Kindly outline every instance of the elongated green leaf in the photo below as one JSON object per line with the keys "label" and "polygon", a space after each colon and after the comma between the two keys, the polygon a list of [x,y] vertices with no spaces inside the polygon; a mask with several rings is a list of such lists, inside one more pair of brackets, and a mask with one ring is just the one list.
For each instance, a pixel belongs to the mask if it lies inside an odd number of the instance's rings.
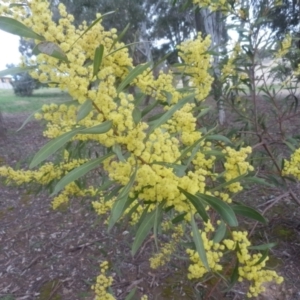
{"label": "elongated green leaf", "polygon": [[115,144],[113,147],[112,151],[113,149],[113,151],[117,156],[120,161],[125,162],[125,159],[122,153],[122,150],[120,145],[119,144]]}
{"label": "elongated green leaf", "polygon": [[104,46],[102,44],[96,48],[94,57],[93,72],[93,76],[96,76],[98,73],[102,62],[104,50]]}
{"label": "elongated green leaf", "polygon": [[186,212],[179,214],[179,215],[172,219],[172,224],[176,224],[183,221],[185,216],[187,215],[187,212]]}
{"label": "elongated green leaf", "polygon": [[197,119],[203,116],[208,113],[208,112],[212,110],[212,107],[210,107],[202,109],[200,113],[197,115]]}
{"label": "elongated green leaf", "polygon": [[215,191],[220,190],[225,187],[230,185],[231,184],[236,182],[240,182],[246,175],[247,177],[247,174],[243,174],[239,176],[223,183],[218,185],[219,186],[217,186],[210,190],[211,192]]}
{"label": "elongated green leaf", "polygon": [[266,243],[268,244],[264,244],[256,246],[249,246],[248,249],[255,250],[266,250],[272,248],[278,244],[276,243]]}
{"label": "elongated green leaf", "polygon": [[132,42],[134,43],[130,43],[123,46],[115,50],[108,53],[105,57],[107,57],[121,50],[129,47],[130,46],[137,44],[141,44],[143,42]]}
{"label": "elongated green leaf", "polygon": [[254,266],[258,265],[264,261],[268,256],[269,249],[267,249],[263,251],[262,254],[261,258],[254,264]]}
{"label": "elongated green leaf", "polygon": [[239,276],[238,267],[239,269],[239,261],[237,260],[234,268],[230,277],[230,280],[229,285],[226,290],[226,292],[230,291],[230,290],[235,284],[238,280]]}
{"label": "elongated green leaf", "polygon": [[200,143],[199,143],[192,149],[191,154],[187,160],[185,164],[185,167],[183,173],[181,175],[183,176],[190,165],[192,161],[198,152],[200,148]]}
{"label": "elongated green leaf", "polygon": [[10,5],[9,3],[9,8],[18,7],[25,7],[29,5],[26,3],[11,3]]}
{"label": "elongated green leaf", "polygon": [[158,105],[159,102],[157,101],[155,101],[149,105],[142,111],[141,116],[143,117],[149,113],[151,111],[152,111],[155,106]]}
{"label": "elongated green leaf", "polygon": [[155,220],[156,210],[153,210],[153,211],[147,214],[143,221],[140,225],[136,234],[135,237],[132,247],[131,252],[133,256],[134,256],[140,247],[154,225]]}
{"label": "elongated green leaf", "polygon": [[23,37],[30,38],[38,40],[44,40],[46,39],[42,36],[36,33],[32,30],[22,23],[12,18],[8,17],[0,16],[0,29],[9,33]]}
{"label": "elongated green leaf", "polygon": [[166,113],[164,112],[160,113],[158,113],[148,118],[147,121],[149,125],[152,125],[154,122],[155,121],[160,118]]}
{"label": "elongated green leaf", "polygon": [[230,144],[231,146],[232,142],[226,137],[221,135],[211,135],[207,137],[206,136],[206,140],[210,141],[211,140],[215,140],[224,142],[226,144]]}
{"label": "elongated green leaf", "polygon": [[10,68],[0,71],[0,76],[13,75],[20,73],[27,72],[37,68],[36,66],[30,66],[26,67],[18,67]]}
{"label": "elongated green leaf", "polygon": [[162,92],[166,97],[166,98],[168,105],[171,105],[172,100],[173,96],[172,93],[171,93],[167,91],[163,90]]}
{"label": "elongated green leaf", "polygon": [[135,124],[138,124],[140,121],[142,116],[141,115],[141,111],[137,108],[139,107],[135,107],[132,113],[132,116]]}
{"label": "elongated green leaf", "polygon": [[103,156],[103,157],[91,160],[76,168],[71,171],[58,182],[55,187],[53,193],[49,196],[53,196],[59,192],[67,185],[88,173],[90,171],[98,167],[104,160],[113,155],[113,153],[109,153]]}
{"label": "elongated green leaf", "polygon": [[90,128],[82,129],[80,130],[80,134],[100,134],[108,132],[112,127],[112,121],[105,121],[104,123],[94,126]]}
{"label": "elongated green leaf", "polygon": [[267,221],[259,212],[252,208],[248,206],[240,204],[235,204],[237,205],[232,205],[232,208],[235,213],[249,218],[265,224],[267,223]]}
{"label": "elongated green leaf", "polygon": [[205,201],[215,210],[219,213],[222,218],[229,226],[234,226],[232,227],[238,226],[238,222],[236,218],[235,214],[232,208],[226,203],[222,200],[212,196],[198,193],[198,196]]}
{"label": "elongated green leaf", "polygon": [[165,113],[149,128],[148,135],[149,136],[156,128],[165,123],[170,119],[175,112],[184,106],[184,105],[192,100],[194,96],[195,95],[191,94],[178,101],[178,103],[173,106]]}
{"label": "elongated green leaf", "polygon": [[77,122],[81,121],[83,119],[91,112],[93,107],[93,102],[89,99],[85,101],[80,107],[78,111],[77,118]]}
{"label": "elongated green leaf", "polygon": [[137,209],[140,205],[140,203],[135,204],[131,209],[130,209],[128,213],[126,213],[126,218],[130,219],[133,213],[136,212]]}
{"label": "elongated green leaf", "polygon": [[168,167],[168,168],[172,168],[174,170],[174,174],[176,174],[176,176],[181,177],[183,176],[186,168],[184,165],[170,163],[162,162],[155,162],[157,161],[153,162],[152,164],[156,164]]}
{"label": "elongated green leaf", "polygon": [[141,104],[142,106],[142,103],[146,96],[143,92],[139,91],[136,91],[135,89],[134,99],[134,103],[133,101],[134,106],[138,108]]}
{"label": "elongated green leaf", "polygon": [[222,220],[218,227],[213,238],[213,241],[216,243],[220,243],[223,239],[225,236],[227,229],[225,224]]}
{"label": "elongated green leaf", "polygon": [[109,232],[116,223],[122,216],[127,208],[137,199],[129,197],[128,198],[128,194],[126,194],[122,196],[123,197],[118,196],[115,202],[111,212],[111,216],[109,220],[108,229]]}
{"label": "elongated green leaf", "polygon": [[98,191],[102,191],[107,189],[114,184],[115,184],[115,182],[110,180],[106,180],[108,181],[102,182],[102,184],[98,189]]}
{"label": "elongated green leaf", "polygon": [[122,39],[128,30],[130,26],[130,23],[128,23],[124,29],[122,31],[117,37],[118,38],[115,38],[109,50],[110,51],[111,51],[118,41],[119,43],[120,39],[121,41]]}
{"label": "elongated green leaf", "polygon": [[61,48],[56,44],[52,42],[44,41],[36,45],[32,51],[33,54],[36,55],[42,53],[57,59],[66,62],[68,62],[68,60],[67,56]]}
{"label": "elongated green leaf", "polygon": [[113,13],[115,12],[113,11],[109,11],[111,12],[108,12],[102,15],[98,18],[83,32],[76,40],[76,41],[72,44],[71,49],[73,45],[82,37],[93,27],[104,17]]}
{"label": "elongated green leaf", "polygon": [[36,153],[31,162],[29,166],[29,168],[33,168],[53,154],[63,146],[75,136],[79,131],[79,129],[75,129],[75,130],[67,132],[56,138],[52,140],[45,145]]}
{"label": "elongated green leaf", "polygon": [[122,215],[126,209],[135,199],[128,198],[128,197],[130,190],[134,183],[136,176],[137,169],[135,167],[135,169],[129,181],[126,186],[123,187],[117,198],[111,211],[111,215],[109,221],[108,230],[112,230],[111,229],[119,219]]}
{"label": "elongated green leaf", "polygon": [[145,202],[143,203],[147,206],[145,207],[144,205],[143,210],[143,211],[137,223],[136,224],[136,228],[139,228],[140,226],[144,221],[144,220],[146,217],[148,213],[149,208],[152,203],[145,203]]}
{"label": "elongated green leaf", "polygon": [[223,152],[215,150],[210,150],[208,151],[202,151],[203,154],[206,155],[220,157],[224,157],[225,155]]}
{"label": "elongated green leaf", "polygon": [[287,141],[283,141],[293,153],[296,149],[296,147],[291,143]]}
{"label": "elongated green leaf", "polygon": [[21,130],[34,116],[34,115],[40,111],[41,111],[41,108],[35,111],[26,118],[26,119],[21,126],[17,131],[17,132]]}
{"label": "elongated green leaf", "polygon": [[208,263],[206,253],[201,235],[199,232],[199,230],[195,221],[193,214],[191,214],[191,222],[193,237],[194,242],[199,256],[205,268],[208,270],[210,269]]}
{"label": "elongated green leaf", "polygon": [[258,184],[264,185],[272,187],[276,187],[274,185],[269,183],[264,179],[256,177],[247,177],[243,179],[244,182],[248,182]]}
{"label": "elongated green leaf", "polygon": [[117,93],[119,93],[139,75],[143,73],[150,65],[150,63],[146,63],[146,64],[136,66],[134,69],[132,69],[126,77],[120,84],[117,89]]}
{"label": "elongated green leaf", "polygon": [[135,288],[131,290],[129,294],[126,296],[125,300],[130,300],[134,299],[133,296],[134,298],[137,288],[136,286]]}
{"label": "elongated green leaf", "polygon": [[196,209],[198,213],[204,221],[204,222],[208,222],[208,216],[206,212],[205,208],[202,203],[201,199],[200,199],[194,195],[191,194],[179,187],[178,188],[182,194],[183,193],[186,197]]}
{"label": "elongated green leaf", "polygon": [[106,194],[104,198],[105,198],[105,201],[107,201],[116,196],[122,188],[122,186],[115,186],[112,190],[108,191],[110,192]]}

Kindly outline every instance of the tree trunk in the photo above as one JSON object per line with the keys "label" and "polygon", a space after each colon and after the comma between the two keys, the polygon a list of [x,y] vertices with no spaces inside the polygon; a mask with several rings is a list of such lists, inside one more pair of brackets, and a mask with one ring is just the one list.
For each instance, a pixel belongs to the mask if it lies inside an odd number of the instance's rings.
{"label": "tree trunk", "polygon": [[[224,17],[221,12],[210,12],[207,8],[203,8],[195,11],[195,26],[197,31],[202,33],[203,37],[210,35],[212,43],[211,47],[215,52],[220,53],[225,50],[225,45],[227,41],[227,34],[225,25],[225,21]],[[220,125],[223,125],[225,121],[225,112],[223,102],[221,99],[221,88],[219,79],[221,75],[219,56],[214,56],[213,60],[214,82],[212,86],[213,90],[214,97],[217,102],[218,108],[218,117]]]}

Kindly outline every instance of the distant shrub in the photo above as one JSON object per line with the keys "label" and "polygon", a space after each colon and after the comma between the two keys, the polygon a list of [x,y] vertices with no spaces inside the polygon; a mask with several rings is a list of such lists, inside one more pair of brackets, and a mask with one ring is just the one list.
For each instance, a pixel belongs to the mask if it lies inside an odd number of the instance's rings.
{"label": "distant shrub", "polygon": [[33,92],[33,90],[37,88],[37,85],[34,79],[32,79],[30,75],[28,73],[24,73],[24,74],[16,76],[14,76],[14,80],[10,82],[13,87],[15,95],[20,96],[31,96]]}
{"label": "distant shrub", "polygon": [[[40,87],[40,83],[36,80],[31,77],[28,72],[22,72],[24,73],[20,73],[13,75],[12,81],[10,82],[13,88],[15,95],[19,96],[23,96],[27,97],[32,95],[34,89],[38,89]],[[12,63],[11,65],[7,65],[8,69],[9,68],[15,67]]]}

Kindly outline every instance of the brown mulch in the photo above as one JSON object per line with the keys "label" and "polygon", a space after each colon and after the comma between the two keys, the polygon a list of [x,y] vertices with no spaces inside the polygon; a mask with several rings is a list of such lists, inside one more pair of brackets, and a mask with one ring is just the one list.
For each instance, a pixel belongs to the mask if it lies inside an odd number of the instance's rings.
{"label": "brown mulch", "polygon": [[[148,299],[200,299],[195,291],[201,289],[201,285],[196,283],[188,285],[186,281],[186,263],[175,261],[161,270],[155,271],[149,269],[148,257],[153,245],[151,237],[145,242],[146,255],[138,253],[133,259],[130,254],[130,245],[133,238],[126,227],[116,227],[110,234],[91,208],[90,204],[82,199],[73,200],[69,206],[53,212],[50,205],[51,199],[44,193],[36,194],[32,189],[13,186],[6,186],[2,180],[0,184],[0,300],[77,300],[90,300],[94,298],[90,288],[99,272],[99,263],[107,259],[111,264],[111,272],[114,278],[113,289],[116,299],[124,299],[130,290],[137,287],[138,300],[143,293],[150,295]],[[287,279],[282,286],[269,285],[265,294],[261,299],[280,299],[295,300],[300,299],[300,210],[288,199],[284,199],[270,215],[270,224],[265,227],[258,227],[258,239],[267,242],[278,241],[278,246],[271,253],[273,266]],[[0,136],[0,164],[20,167],[27,166],[30,157],[47,141],[42,135],[42,125],[36,121],[30,121],[21,131],[15,132],[26,118],[27,114],[4,114],[4,124],[7,129],[6,137]],[[245,299],[245,294],[241,289],[235,288],[224,299]],[[249,196],[255,197],[249,190]],[[286,209],[291,206],[291,210]],[[219,294],[218,299],[222,299]]]}

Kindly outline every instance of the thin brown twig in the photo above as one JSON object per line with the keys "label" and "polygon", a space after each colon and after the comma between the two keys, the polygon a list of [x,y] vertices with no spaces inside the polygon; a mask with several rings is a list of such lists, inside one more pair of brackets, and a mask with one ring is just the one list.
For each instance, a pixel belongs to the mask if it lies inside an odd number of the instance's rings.
{"label": "thin brown twig", "polygon": [[106,239],[108,239],[108,237],[104,237],[106,238],[97,239],[90,242],[85,243],[74,247],[68,250],[68,252],[74,252],[81,249],[91,245],[97,242],[102,241]]}
{"label": "thin brown twig", "polygon": [[[283,198],[289,195],[290,193],[291,192],[287,192],[283,194],[271,200],[273,201],[265,208],[261,214],[264,216],[265,213],[272,207],[277,203]],[[249,234],[249,238],[253,233],[258,224],[258,220],[254,225]]]}
{"label": "thin brown twig", "polygon": [[289,193],[293,200],[299,205],[300,205],[300,201],[294,193],[293,191],[289,190]]}

